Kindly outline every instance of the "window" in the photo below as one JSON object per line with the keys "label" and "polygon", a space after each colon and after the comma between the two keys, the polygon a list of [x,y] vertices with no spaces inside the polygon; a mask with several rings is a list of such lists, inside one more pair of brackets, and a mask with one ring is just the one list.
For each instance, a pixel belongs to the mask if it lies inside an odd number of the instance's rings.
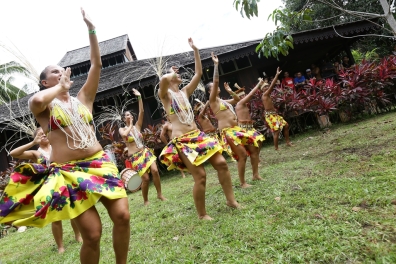
{"label": "window", "polygon": [[154,96],[154,87],[155,86],[151,85],[147,87],[145,87],[142,89],[144,94],[144,98],[150,98]]}
{"label": "window", "polygon": [[102,100],[101,100],[97,102],[94,102],[93,107],[93,114],[102,112],[103,111],[101,107],[102,105]]}
{"label": "window", "polygon": [[237,70],[235,65],[234,60],[230,60],[230,61],[222,63],[221,64],[222,74],[225,74],[236,71]]}
{"label": "window", "polygon": [[240,69],[251,67],[251,63],[249,57],[242,57],[244,58],[240,58],[236,60],[235,61],[239,70]]}
{"label": "window", "polygon": [[206,78],[210,80],[214,78],[213,77],[214,66],[210,66],[209,68],[204,69],[204,70],[206,74]]}
{"label": "window", "polygon": [[154,120],[161,119],[162,117],[162,111],[159,106],[157,100],[154,98],[149,99],[151,100],[147,100],[147,103],[149,107],[150,113],[150,115],[153,121]]}

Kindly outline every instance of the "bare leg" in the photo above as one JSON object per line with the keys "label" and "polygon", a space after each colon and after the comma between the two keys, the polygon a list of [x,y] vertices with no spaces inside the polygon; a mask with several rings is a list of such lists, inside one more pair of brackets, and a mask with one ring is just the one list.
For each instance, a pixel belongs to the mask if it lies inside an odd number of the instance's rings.
{"label": "bare leg", "polygon": [[258,168],[259,160],[259,148],[256,147],[252,145],[251,145],[246,146],[246,147],[250,153],[250,159],[252,167],[253,175],[252,179],[255,180],[262,180],[262,179],[259,174]]}
{"label": "bare leg", "polygon": [[128,203],[128,199],[124,198],[111,200],[103,197],[101,201],[106,208],[110,217],[113,222],[113,247],[115,252],[116,260],[116,264],[126,264],[129,247],[130,231],[130,216]]}
{"label": "bare leg", "polygon": [[245,180],[245,170],[247,157],[247,153],[244,147],[245,146],[240,145],[236,146],[233,141],[233,140],[227,137],[228,144],[230,145],[231,149],[238,157],[238,171],[240,182],[241,187],[243,188],[247,188],[253,186],[248,184],[247,184]]}
{"label": "bare leg", "polygon": [[62,222],[60,221],[55,221],[57,222],[53,222],[51,226],[53,235],[58,248],[58,253],[62,253],[65,251],[63,241],[63,231]]}
{"label": "bare leg", "polygon": [[179,155],[181,159],[192,175],[194,180],[193,195],[193,197],[196,209],[198,213],[199,218],[205,220],[214,220],[208,215],[207,215],[205,207],[205,201],[206,179],[206,173],[204,169],[203,165],[197,166],[193,165],[187,158],[184,154],[184,153],[179,152]]}
{"label": "bare leg", "polygon": [[221,185],[227,201],[227,205],[231,207],[238,208],[240,207],[236,200],[235,199],[234,193],[232,189],[232,183],[230,173],[225,159],[224,158],[220,153],[216,153],[216,154],[212,156],[209,160],[209,161],[213,167],[217,172],[219,181]]}
{"label": "bare leg", "polygon": [[73,219],[70,220],[71,224],[71,225],[75,235],[75,240],[79,242],[83,242],[82,241],[81,235],[76,224]]}
{"label": "bare leg", "polygon": [[292,146],[294,145],[290,142],[289,137],[289,127],[288,123],[287,123],[284,128],[283,131],[286,142],[286,145],[291,146]]}
{"label": "bare leg", "polygon": [[148,199],[148,195],[149,185],[150,181],[148,173],[147,172],[143,174],[141,178],[142,178],[142,185],[141,190],[142,188],[142,194],[144,201],[144,205],[148,205],[149,203]]}
{"label": "bare leg", "polygon": [[157,198],[163,201],[167,200],[162,194],[161,188],[161,184],[160,177],[156,163],[155,161],[150,167],[151,173],[153,177],[153,182],[157,192]]}
{"label": "bare leg", "polygon": [[186,178],[185,174],[184,174],[183,170],[180,170],[181,174],[182,174],[182,178]]}
{"label": "bare leg", "polygon": [[279,135],[280,131],[278,130],[274,132],[273,131],[273,135],[275,150],[278,150],[278,145]]}
{"label": "bare leg", "polygon": [[83,241],[82,246],[80,250],[80,261],[82,264],[91,263],[99,264],[100,250],[100,240],[102,232],[102,226],[100,218],[96,208],[93,206],[75,218],[74,219],[77,226],[81,234]]}

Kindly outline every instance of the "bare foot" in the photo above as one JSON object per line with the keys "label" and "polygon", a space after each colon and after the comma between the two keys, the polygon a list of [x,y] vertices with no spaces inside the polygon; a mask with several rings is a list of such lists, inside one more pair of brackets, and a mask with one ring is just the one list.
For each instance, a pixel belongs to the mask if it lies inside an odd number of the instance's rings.
{"label": "bare foot", "polygon": [[149,201],[144,201],[144,206],[148,206],[149,205]]}
{"label": "bare foot", "polygon": [[241,188],[248,188],[252,187],[252,185],[245,183],[243,184],[241,184]]}
{"label": "bare foot", "polygon": [[82,243],[83,241],[81,235],[82,234],[79,234],[75,235],[75,240],[78,242]]}
{"label": "bare foot", "polygon": [[262,180],[264,179],[259,176],[256,177],[252,177],[252,180]]}
{"label": "bare foot", "polygon": [[295,146],[290,142],[287,142],[286,145],[290,147],[291,147]]}
{"label": "bare foot", "polygon": [[162,195],[159,195],[156,197],[162,201],[166,201],[168,199],[166,198]]}
{"label": "bare foot", "polygon": [[242,207],[240,204],[235,201],[233,202],[228,202],[228,200],[226,204],[228,204],[226,205],[232,208],[239,209],[243,208]]}
{"label": "bare foot", "polygon": [[61,248],[58,248],[58,253],[61,254],[65,252],[65,250],[62,246]]}
{"label": "bare foot", "polygon": [[203,215],[205,216],[200,216],[199,219],[202,220],[210,220],[208,221],[215,220],[208,215]]}

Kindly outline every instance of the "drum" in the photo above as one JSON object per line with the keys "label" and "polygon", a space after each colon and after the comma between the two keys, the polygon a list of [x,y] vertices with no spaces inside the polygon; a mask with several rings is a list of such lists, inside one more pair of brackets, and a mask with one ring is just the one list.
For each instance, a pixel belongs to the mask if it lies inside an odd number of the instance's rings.
{"label": "drum", "polygon": [[126,189],[132,192],[136,192],[137,191],[141,188],[142,182],[142,180],[138,173],[131,169],[127,168],[123,170],[122,170],[120,174],[123,182]]}

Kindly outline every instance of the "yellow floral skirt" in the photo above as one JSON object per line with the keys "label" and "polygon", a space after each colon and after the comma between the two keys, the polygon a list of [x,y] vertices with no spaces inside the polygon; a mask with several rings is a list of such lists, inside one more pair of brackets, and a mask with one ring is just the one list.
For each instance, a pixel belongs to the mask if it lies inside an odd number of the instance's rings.
{"label": "yellow floral skirt", "polygon": [[222,148],[218,141],[215,139],[206,135],[205,133],[199,130],[194,130],[175,138],[171,141],[168,144],[162,151],[160,155],[160,161],[167,166],[168,170],[171,170],[176,168],[180,170],[187,170],[179,155],[180,151],[184,154],[193,165],[198,166],[203,163],[211,157],[218,152],[220,153],[222,152]]}
{"label": "yellow floral skirt", "polygon": [[[223,128],[221,131],[223,149],[227,152],[228,155],[238,161],[238,156],[232,151],[230,146],[227,140],[231,140],[236,145],[244,145],[242,146],[252,145],[256,147],[260,147],[260,142],[264,141],[265,137],[260,133],[254,129],[245,130],[238,126]],[[249,156],[250,155],[249,151],[245,148]]]}
{"label": "yellow floral skirt", "polygon": [[48,168],[45,164],[29,163],[23,164],[15,168],[14,172],[10,175],[10,180],[0,201],[0,223],[15,221],[13,224],[17,226],[29,226],[42,227],[52,222],[61,220],[72,219],[76,217],[97,203],[102,196],[111,199],[116,199],[127,197],[123,183],[119,177],[118,169],[106,154],[105,152],[101,151],[92,156],[82,160],[76,160],[61,164],[51,163]]}
{"label": "yellow floral skirt", "polygon": [[129,156],[127,160],[130,162],[130,168],[138,173],[141,178],[146,172],[149,173],[150,171],[150,166],[156,161],[156,157],[149,148],[145,147],[142,150],[132,154],[133,155]]}
{"label": "yellow floral skirt", "polygon": [[280,130],[282,131],[283,128],[287,123],[282,116],[279,115],[274,113],[268,114],[269,113],[265,114],[265,119],[271,130],[273,132]]}

